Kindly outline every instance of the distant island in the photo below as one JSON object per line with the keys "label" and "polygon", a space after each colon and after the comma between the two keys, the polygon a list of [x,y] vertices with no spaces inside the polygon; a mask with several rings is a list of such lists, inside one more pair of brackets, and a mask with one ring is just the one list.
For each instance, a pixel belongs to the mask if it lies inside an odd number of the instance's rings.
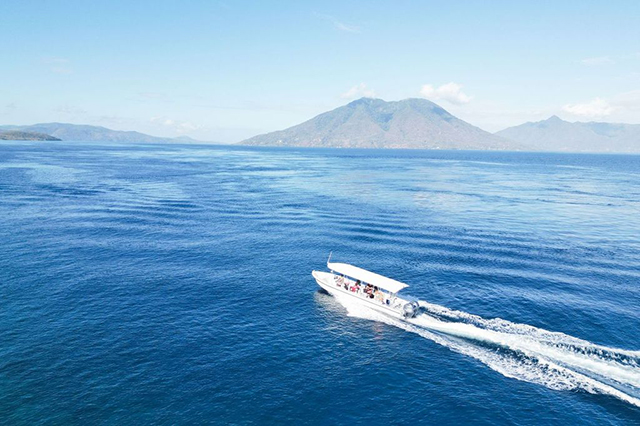
{"label": "distant island", "polygon": [[362,98],[346,105],[322,114],[298,125],[282,130],[255,136],[239,143],[244,145],[351,148],[397,148],[416,149],[497,150],[614,153],[640,153],[640,125],[590,122],[586,123],[577,122],[571,123],[554,116],[549,119],[535,123],[526,123],[491,134],[454,116],[438,105],[425,99],[409,99],[393,102],[387,102],[380,99]]}
{"label": "distant island", "polygon": [[537,122],[530,122],[505,129],[495,134],[530,147],[535,150],[563,152],[640,153],[640,124],[607,123],[601,122],[568,122],[552,115],[549,119]]}
{"label": "distant island", "polygon": [[[640,153],[640,124],[592,122],[569,122],[553,116],[546,120],[531,122],[508,128],[492,134],[456,117],[438,105],[425,99],[410,99],[389,102],[379,99],[361,98],[289,128],[255,136],[238,143],[242,145],[287,147],[434,149],[453,150],[497,150],[600,153]],[[217,143],[199,141],[186,136],[171,138],[157,137],[134,131],[120,131],[98,126],[62,123],[42,123],[30,125],[0,125],[0,140],[66,141],[138,143]]]}
{"label": "distant island", "polygon": [[15,130],[5,131],[0,130],[0,140],[32,141],[60,141],[61,139],[52,136],[48,134],[36,132],[24,131]]}
{"label": "distant island", "polygon": [[[46,136],[54,138],[52,139],[30,139],[18,138],[12,140],[44,140],[102,142],[126,142],[149,143],[207,143],[184,136],[173,138],[169,138],[157,137],[134,131],[122,131],[114,130],[99,126],[84,125],[57,123],[43,123],[23,126],[11,125],[0,126],[0,134],[18,135],[18,133],[40,134]],[[0,139],[9,139],[5,137],[0,137]]]}
{"label": "distant island", "polygon": [[425,99],[409,99],[393,102],[387,102],[380,99],[362,98],[346,105],[319,115],[301,124],[283,130],[256,136],[239,143],[246,145],[355,148],[389,148],[434,149],[505,150],[521,150],[525,147],[502,137],[494,135],[457,118],[438,105]]}

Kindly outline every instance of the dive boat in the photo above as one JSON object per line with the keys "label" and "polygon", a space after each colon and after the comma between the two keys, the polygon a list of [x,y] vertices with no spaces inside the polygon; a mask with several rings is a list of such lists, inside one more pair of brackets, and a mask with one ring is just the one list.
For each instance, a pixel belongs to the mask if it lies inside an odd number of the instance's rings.
{"label": "dive boat", "polygon": [[336,298],[341,298],[360,303],[379,312],[401,319],[412,318],[416,316],[420,308],[416,300],[407,296],[399,297],[397,292],[409,286],[404,283],[349,264],[330,262],[331,255],[326,265],[330,272],[325,272],[313,270],[312,275],[320,287]]}

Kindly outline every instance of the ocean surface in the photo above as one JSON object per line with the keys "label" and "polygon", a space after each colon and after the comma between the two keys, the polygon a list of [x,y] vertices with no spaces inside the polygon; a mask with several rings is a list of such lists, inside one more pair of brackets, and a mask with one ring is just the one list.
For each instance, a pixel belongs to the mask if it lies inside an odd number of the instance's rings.
{"label": "ocean surface", "polygon": [[[68,425],[319,424],[324,425],[503,424],[640,424],[640,156],[481,152],[284,149],[175,145],[106,145],[77,143],[1,142],[0,147],[0,423],[11,425]],[[392,320],[355,306],[343,305],[319,289],[310,272],[324,269],[330,251],[333,261],[352,263],[410,284],[406,292],[420,299],[427,312],[409,323]]]}

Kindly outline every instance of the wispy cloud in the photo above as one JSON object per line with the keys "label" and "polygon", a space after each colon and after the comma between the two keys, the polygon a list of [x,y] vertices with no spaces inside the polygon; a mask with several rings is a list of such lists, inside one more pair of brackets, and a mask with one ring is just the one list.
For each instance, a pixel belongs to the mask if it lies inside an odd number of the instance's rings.
{"label": "wispy cloud", "polygon": [[14,112],[17,108],[17,104],[15,102],[11,102],[1,107],[0,108],[0,116],[4,115],[8,115]]}
{"label": "wispy cloud", "polygon": [[596,98],[588,102],[564,105],[562,109],[566,112],[576,116],[591,118],[602,118],[611,115],[615,108],[607,101],[601,98]]}
{"label": "wispy cloud", "polygon": [[164,100],[169,98],[166,94],[157,92],[138,92],[138,96],[143,99],[148,100]]}
{"label": "wispy cloud", "polygon": [[344,32],[355,33],[360,33],[361,31],[359,27],[349,24],[347,24],[330,15],[314,12],[314,15],[319,18],[329,22],[337,29]]}
{"label": "wispy cloud", "polygon": [[116,115],[100,115],[96,117],[95,116],[95,120],[106,125],[113,125],[134,127],[139,125],[140,123],[136,120],[129,118]]}
{"label": "wispy cloud", "polygon": [[173,119],[159,116],[160,117],[151,117],[150,122],[156,125],[163,127],[168,128],[178,133],[184,133],[201,129],[202,127],[191,122],[178,120]]}
{"label": "wispy cloud", "polygon": [[602,56],[598,57],[594,57],[582,59],[580,62],[585,65],[590,66],[594,66],[611,64],[615,64],[615,62],[611,57],[607,56]]}
{"label": "wispy cloud", "polygon": [[88,112],[87,111],[81,108],[73,106],[67,105],[60,105],[54,109],[55,112],[67,115],[84,115]]}
{"label": "wispy cloud", "polygon": [[462,91],[462,85],[452,82],[436,87],[430,84],[423,85],[420,91],[420,95],[431,100],[443,100],[453,104],[460,105],[469,103],[473,98]]}
{"label": "wispy cloud", "polygon": [[72,74],[73,72],[70,66],[70,62],[67,58],[53,57],[47,57],[42,60],[44,64],[48,66],[50,71],[57,74]]}
{"label": "wispy cloud", "polygon": [[640,112],[640,90],[632,90],[634,91],[625,92],[617,95],[612,98],[611,102],[614,107],[615,108],[624,112],[633,113],[637,117],[638,112]]}
{"label": "wispy cloud", "polygon": [[196,102],[199,102],[205,100],[205,98],[199,95],[193,94],[180,94],[149,91],[143,91],[131,95],[129,99],[140,102],[159,103]]}
{"label": "wispy cloud", "polygon": [[349,100],[362,97],[375,97],[376,95],[374,90],[367,87],[365,83],[361,83],[358,85],[354,86],[345,92],[341,94],[340,98]]}

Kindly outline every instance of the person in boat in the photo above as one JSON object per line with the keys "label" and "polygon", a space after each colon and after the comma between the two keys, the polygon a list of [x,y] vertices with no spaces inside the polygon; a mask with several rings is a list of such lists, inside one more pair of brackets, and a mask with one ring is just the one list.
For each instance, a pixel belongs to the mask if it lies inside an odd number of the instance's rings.
{"label": "person in boat", "polygon": [[379,291],[377,286],[372,286],[371,290],[370,291],[369,296],[372,300],[373,299],[378,296]]}

